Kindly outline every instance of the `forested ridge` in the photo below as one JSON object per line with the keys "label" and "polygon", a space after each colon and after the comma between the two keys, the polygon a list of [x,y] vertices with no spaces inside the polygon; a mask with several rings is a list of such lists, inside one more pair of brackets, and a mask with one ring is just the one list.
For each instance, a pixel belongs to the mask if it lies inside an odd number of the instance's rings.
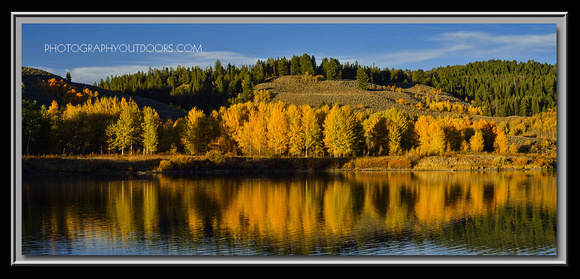
{"label": "forested ridge", "polygon": [[413,71],[413,81],[419,83],[435,87],[451,93],[460,98],[467,98],[474,101],[474,105],[482,108],[484,115],[493,116],[507,116],[512,115],[529,116],[557,106],[557,65],[544,64],[532,61],[524,62],[493,60],[488,61],[469,63],[465,65],[439,67],[426,72],[421,70]]}
{"label": "forested ridge", "polygon": [[234,66],[230,64],[223,66],[219,60],[212,66],[204,68],[179,66],[175,68],[150,69],[146,72],[107,77],[94,85],[106,89],[149,98],[176,106],[187,111],[195,107],[208,113],[220,107],[254,100],[254,86],[269,79],[287,75],[303,75],[314,80],[356,79],[360,89],[367,90],[367,83],[383,86],[387,85],[416,83],[431,86],[472,102],[475,107],[480,107],[486,116],[507,116],[511,115],[530,116],[556,107],[557,100],[556,79],[556,65],[529,61],[525,62],[494,60],[475,62],[462,65],[441,67],[426,71],[422,70],[381,69],[375,66],[366,66],[348,63],[341,64],[337,59],[324,57],[319,64],[313,55],[304,54],[290,58],[270,58],[265,61],[259,60],[253,65]]}

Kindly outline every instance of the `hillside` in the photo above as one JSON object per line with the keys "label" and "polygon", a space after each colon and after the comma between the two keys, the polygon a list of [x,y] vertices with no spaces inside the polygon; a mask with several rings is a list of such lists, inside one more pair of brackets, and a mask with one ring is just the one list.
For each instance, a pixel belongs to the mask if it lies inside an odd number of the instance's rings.
{"label": "hillside", "polygon": [[[80,83],[70,82],[70,85],[80,90],[87,88],[93,91],[98,91],[99,96],[106,96],[111,97],[116,96],[119,98],[132,98],[142,110],[145,105],[155,109],[161,118],[169,118],[176,119],[184,116],[188,113],[184,111],[158,101],[143,97],[131,95],[104,89],[102,88]],[[48,108],[52,101],[57,98],[37,86],[41,79],[45,81],[53,78],[59,80],[64,79],[63,77],[38,69],[27,67],[22,67],[22,81],[26,89],[26,96],[31,99],[36,100],[39,105],[44,105]],[[63,100],[57,100],[62,106]]]}
{"label": "hillside", "polygon": [[[435,116],[446,112],[436,112],[424,109],[420,110],[414,106],[421,101],[423,107],[428,107],[425,96],[435,88],[423,85],[417,85],[401,84],[389,86],[384,86],[373,84],[368,85],[369,90],[365,91],[356,88],[356,80],[337,80],[307,81],[301,76],[282,76],[254,86],[256,90],[269,90],[272,96],[274,102],[281,101],[298,105],[306,104],[316,108],[322,103],[332,105],[337,102],[340,105],[349,105],[355,109],[367,110],[371,113],[384,110],[393,107],[406,111],[409,115],[416,115],[429,114]],[[443,92],[438,97],[440,102],[448,101],[452,104],[458,104],[466,106],[470,104],[462,100],[447,93]]]}
{"label": "hillside", "polygon": [[[426,71],[421,69],[411,70],[380,68],[347,63],[341,64],[337,59],[324,57],[319,65],[316,58],[306,54],[290,58],[270,58],[265,61],[257,60],[255,64],[238,66],[232,65],[223,66],[218,59],[214,65],[203,69],[198,66],[182,66],[157,68],[126,75],[105,77],[96,84],[105,89],[148,98],[188,110],[195,107],[207,113],[233,103],[242,103],[252,100],[253,88],[265,88],[262,83],[274,82],[271,86],[282,93],[278,98],[303,103],[307,103],[303,96],[292,93],[309,92],[320,101],[343,103],[344,95],[348,95],[350,104],[383,108],[391,105],[380,94],[392,95],[386,99],[410,102],[416,93],[423,93],[418,89],[427,88],[427,93],[431,87],[442,91],[439,101],[455,96],[458,103],[466,100],[481,108],[483,116],[529,116],[555,108],[557,101],[556,74],[556,65],[543,64],[532,61],[524,62],[493,60],[470,63],[463,65],[441,67]],[[371,83],[370,89],[364,97],[352,90],[352,81],[356,79],[358,70],[365,73]],[[396,91],[393,84],[403,88],[402,92],[411,93],[410,97],[388,94]],[[304,82],[317,80],[320,84],[304,84],[299,79],[305,77]],[[414,90],[414,83],[429,87],[418,87]],[[326,92],[336,89],[331,97]],[[308,103],[317,106],[321,103]],[[411,109],[409,114],[416,114]]]}

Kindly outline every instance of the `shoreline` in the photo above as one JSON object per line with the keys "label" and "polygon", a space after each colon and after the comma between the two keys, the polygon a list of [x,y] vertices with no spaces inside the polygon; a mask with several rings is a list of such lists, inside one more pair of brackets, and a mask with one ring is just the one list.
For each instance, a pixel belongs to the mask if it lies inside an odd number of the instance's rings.
{"label": "shoreline", "polygon": [[22,175],[43,174],[56,174],[60,175],[81,174],[149,173],[176,173],[241,174],[247,173],[280,172],[352,171],[497,171],[540,170],[555,170],[557,159],[536,154],[516,155],[482,154],[445,154],[447,155],[425,156],[406,155],[400,156],[366,157],[344,158],[316,157],[303,158],[299,157],[224,157],[216,159],[203,156],[177,155],[132,155],[120,156],[116,155],[70,156],[22,156]]}

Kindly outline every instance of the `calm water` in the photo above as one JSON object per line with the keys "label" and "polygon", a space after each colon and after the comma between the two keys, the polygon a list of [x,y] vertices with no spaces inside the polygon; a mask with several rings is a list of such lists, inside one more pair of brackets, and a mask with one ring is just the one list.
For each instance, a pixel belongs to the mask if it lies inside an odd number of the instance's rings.
{"label": "calm water", "polygon": [[551,255],[556,254],[557,177],[553,172],[346,172],[326,174],[280,174],[268,176],[206,176],[136,175],[131,177],[43,176],[23,177],[23,255]]}

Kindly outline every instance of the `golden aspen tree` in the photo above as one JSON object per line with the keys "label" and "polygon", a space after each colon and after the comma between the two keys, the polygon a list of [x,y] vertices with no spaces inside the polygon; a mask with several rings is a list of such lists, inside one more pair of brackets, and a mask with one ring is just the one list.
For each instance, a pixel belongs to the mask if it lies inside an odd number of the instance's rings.
{"label": "golden aspen tree", "polygon": [[174,127],[174,121],[169,117],[165,122],[161,123],[159,128],[158,151],[163,152],[167,151],[171,151],[173,147],[176,152],[177,147],[180,143],[180,141],[177,130]]}
{"label": "golden aspen tree", "polygon": [[160,125],[160,118],[157,112],[150,107],[146,106],[143,109],[142,137],[143,139],[144,154],[148,153],[151,154],[158,150],[159,138],[158,130]]}
{"label": "golden aspen tree", "polygon": [[494,150],[499,153],[504,154],[508,153],[509,149],[509,146],[506,134],[503,130],[497,127],[495,127],[495,133],[497,136],[495,137],[494,146]]}
{"label": "golden aspen tree", "polygon": [[288,121],[286,117],[286,111],[282,102],[278,102],[271,107],[269,120],[267,124],[267,128],[268,148],[273,151],[277,155],[281,155],[285,153],[288,149],[289,137],[289,130]]}
{"label": "golden aspen tree", "polygon": [[444,117],[438,117],[437,121],[438,121],[444,132],[446,145],[446,150],[451,151],[456,151],[460,150],[462,142],[462,135],[460,130],[462,125],[463,120],[459,118],[453,118],[448,115]]}
{"label": "golden aspen tree", "polygon": [[185,150],[186,150],[191,154],[197,154],[206,152],[210,139],[207,133],[208,126],[208,122],[204,113],[200,110],[195,107],[189,111],[188,115],[184,118],[185,122],[184,130],[181,136],[181,139],[184,145]]}
{"label": "golden aspen tree", "polygon": [[432,138],[430,145],[430,153],[435,154],[441,154],[445,152],[446,148],[446,144],[445,135],[444,131],[442,127],[439,123],[438,121],[434,121],[430,124],[429,129],[429,133],[431,134]]}
{"label": "golden aspen tree", "polygon": [[386,122],[388,133],[387,137],[389,142],[389,154],[399,154],[403,151],[404,147],[409,148],[410,135],[409,126],[410,117],[403,111],[393,107],[383,112],[383,114],[387,120]]}
{"label": "golden aspen tree", "polygon": [[446,148],[445,134],[443,128],[439,125],[438,121],[431,116],[427,116],[421,115],[415,124],[415,130],[419,137],[419,148],[421,153],[426,154],[440,154],[444,152]]}
{"label": "golden aspen tree", "polygon": [[303,107],[299,107],[293,104],[289,104],[287,110],[287,114],[289,125],[289,138],[288,153],[294,156],[298,156],[302,155],[305,151],[305,128],[306,128],[303,124]]}
{"label": "golden aspen tree", "polygon": [[364,121],[363,126],[365,130],[365,137],[368,150],[370,154],[374,154],[379,156],[389,154],[388,134],[387,125],[387,120],[381,113],[377,113],[370,116]]}
{"label": "golden aspen tree", "polygon": [[219,111],[213,110],[208,117],[208,132],[210,140],[209,147],[210,150],[216,150],[225,152],[229,152],[224,147],[222,140],[221,142],[222,136],[221,138],[222,120],[221,115]]}
{"label": "golden aspen tree", "polygon": [[470,147],[472,151],[477,152],[482,152],[484,149],[484,138],[482,130],[478,129],[479,130],[476,130],[474,135],[471,137],[470,142]]}
{"label": "golden aspen tree", "polygon": [[251,103],[241,103],[239,104],[234,104],[228,108],[222,107],[220,109],[221,120],[220,135],[220,141],[224,147],[226,152],[230,152],[237,153],[239,147],[240,149],[239,143],[242,139],[241,140],[242,135],[241,135],[244,123],[248,121],[249,115],[249,111],[251,107]]}
{"label": "golden aspen tree", "polygon": [[417,120],[415,124],[415,130],[418,136],[419,146],[419,151],[424,154],[429,150],[430,146],[431,135],[429,133],[429,126],[432,118],[433,117],[424,115],[420,115]]}
{"label": "golden aspen tree", "polygon": [[473,123],[473,129],[475,130],[479,129],[482,132],[484,140],[484,150],[489,152],[493,151],[494,147],[494,143],[496,135],[496,130],[495,129],[496,125],[494,121],[487,121],[483,119],[481,119],[478,121]]}
{"label": "golden aspen tree", "polygon": [[244,123],[242,128],[236,137],[238,145],[241,148],[245,155],[254,156],[261,156],[267,149],[267,122],[265,118],[267,111],[267,104],[262,102],[250,111],[248,121]]}
{"label": "golden aspen tree", "polygon": [[335,157],[350,156],[356,155],[361,152],[364,146],[364,130],[355,112],[348,105],[340,107],[337,103],[329,112],[324,123],[324,142],[329,153],[330,154]]}
{"label": "golden aspen tree", "polygon": [[59,106],[56,100],[53,100],[48,110],[48,116],[50,123],[49,146],[49,150],[56,153],[61,151],[63,147],[64,135],[64,131],[62,117],[62,112],[59,108]]}
{"label": "golden aspen tree", "polygon": [[133,101],[128,102],[123,97],[121,102],[125,101],[126,104],[119,117],[118,121],[106,128],[110,130],[107,134],[110,136],[109,143],[111,147],[120,149],[123,156],[124,154],[124,150],[128,147],[130,148],[131,156],[133,151],[133,145],[138,143],[139,141],[142,117],[138,107]]}
{"label": "golden aspen tree", "polygon": [[302,114],[302,123],[304,134],[304,152],[307,157],[317,152],[317,150],[321,150],[323,145],[322,140],[322,128],[319,121],[317,113],[313,108],[307,105],[301,106]]}

